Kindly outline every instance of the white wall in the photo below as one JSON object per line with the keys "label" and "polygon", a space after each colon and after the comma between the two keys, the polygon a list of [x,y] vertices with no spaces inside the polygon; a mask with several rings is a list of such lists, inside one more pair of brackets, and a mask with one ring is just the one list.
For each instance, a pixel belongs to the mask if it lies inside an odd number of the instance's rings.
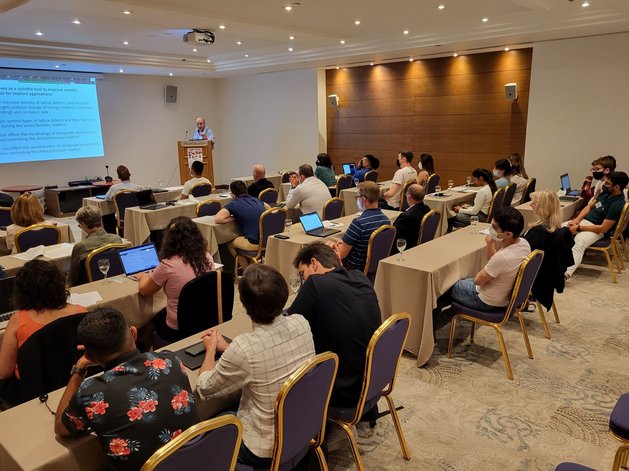
{"label": "white wall", "polygon": [[[62,160],[32,163],[6,164],[0,166],[0,187],[24,184],[56,185],[65,186],[68,181],[105,175],[105,165],[110,165],[110,174],[115,175],[116,165],[125,164],[130,168],[132,180],[142,184],[156,186],[159,180],[168,181],[173,174],[171,184],[179,184],[179,174],[177,164],[177,152],[176,141],[184,139],[186,130],[194,131],[196,116],[205,116],[208,125],[216,131],[218,120],[216,88],[216,81],[207,79],[170,78],[122,75],[105,75],[103,80],[98,81],[100,111],[105,151],[105,158]],[[178,89],[178,99],[176,104],[165,104],[163,87],[167,84],[176,85]],[[220,154],[220,145],[217,145],[216,153]]]}
{"label": "white wall", "polygon": [[315,69],[309,69],[222,79],[218,80],[218,98],[220,117],[220,132],[217,136],[217,141],[220,145],[220,156],[215,150],[214,169],[217,181],[228,183],[230,177],[249,175],[252,164],[260,162],[265,165],[268,173],[297,168],[302,163],[314,164],[320,148],[317,85],[319,75]]}
{"label": "white wall", "polygon": [[559,188],[559,175],[566,172],[570,174],[572,186],[579,187],[589,171],[591,160],[604,155],[613,155],[618,161],[618,170],[629,171],[629,90],[628,86],[629,68],[629,33],[610,35],[534,44],[526,142],[525,165],[529,175],[537,177],[537,188]]}

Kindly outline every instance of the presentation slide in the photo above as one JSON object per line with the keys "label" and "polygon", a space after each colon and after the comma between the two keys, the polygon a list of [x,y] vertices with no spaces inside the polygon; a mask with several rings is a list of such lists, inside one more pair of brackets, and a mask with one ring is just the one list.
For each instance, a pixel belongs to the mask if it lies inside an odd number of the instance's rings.
{"label": "presentation slide", "polygon": [[20,71],[3,69],[0,73],[0,164],[95,157],[102,157],[104,153],[97,94],[96,78],[89,76],[61,76],[43,71]]}

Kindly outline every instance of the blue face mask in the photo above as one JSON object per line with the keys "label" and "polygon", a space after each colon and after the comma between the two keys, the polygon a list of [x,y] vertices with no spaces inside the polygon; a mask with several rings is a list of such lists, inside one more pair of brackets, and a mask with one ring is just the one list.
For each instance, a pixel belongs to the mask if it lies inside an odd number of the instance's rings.
{"label": "blue face mask", "polygon": [[493,176],[497,178],[501,177],[500,171],[498,170],[493,170]]}

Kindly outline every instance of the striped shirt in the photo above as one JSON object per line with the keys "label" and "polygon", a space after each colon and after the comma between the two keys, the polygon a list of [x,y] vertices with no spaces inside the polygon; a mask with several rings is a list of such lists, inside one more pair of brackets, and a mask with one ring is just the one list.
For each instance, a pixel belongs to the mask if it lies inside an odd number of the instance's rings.
{"label": "striped shirt", "polygon": [[391,223],[385,214],[378,208],[367,209],[358,217],[354,219],[351,223],[342,239],[345,244],[353,246],[350,251],[345,260],[345,264],[348,268],[353,269],[364,270],[367,254],[369,239],[372,233],[381,226]]}

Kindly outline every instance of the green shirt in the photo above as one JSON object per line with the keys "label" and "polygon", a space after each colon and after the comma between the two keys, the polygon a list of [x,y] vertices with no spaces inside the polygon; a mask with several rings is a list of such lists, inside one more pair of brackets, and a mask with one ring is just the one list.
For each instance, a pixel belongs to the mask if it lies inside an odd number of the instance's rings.
{"label": "green shirt", "polygon": [[613,196],[608,192],[603,192],[597,199],[595,204],[586,215],[584,219],[596,225],[602,224],[604,220],[611,220],[618,221],[625,203],[624,193],[620,193],[618,196]]}
{"label": "green shirt", "polygon": [[69,275],[68,276],[68,282],[69,286],[74,286],[80,283],[84,270],[82,267],[84,261],[89,253],[93,250],[112,243],[120,244],[122,240],[118,235],[107,233],[104,229],[100,229],[91,233],[83,240],[75,244],[72,251]]}
{"label": "green shirt", "polygon": [[319,179],[324,182],[326,186],[334,186],[336,183],[335,173],[333,169],[328,167],[321,166],[317,166],[315,170],[315,176]]}

